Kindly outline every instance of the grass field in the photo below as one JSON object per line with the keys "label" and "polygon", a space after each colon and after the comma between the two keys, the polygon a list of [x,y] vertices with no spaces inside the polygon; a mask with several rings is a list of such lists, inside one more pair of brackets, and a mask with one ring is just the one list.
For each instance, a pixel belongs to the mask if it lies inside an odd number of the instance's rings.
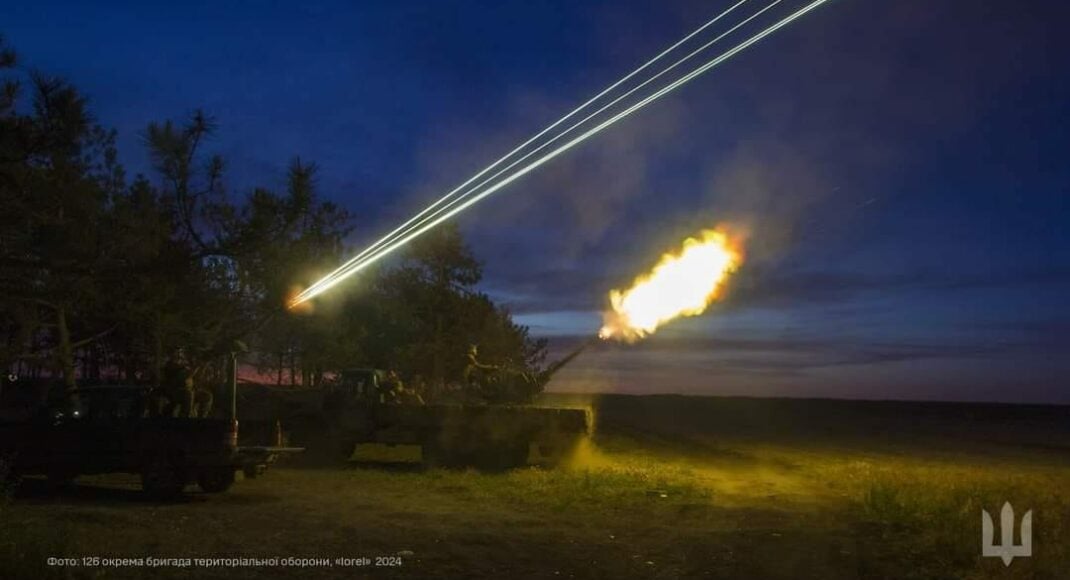
{"label": "grass field", "polygon": [[[150,572],[162,578],[340,577],[353,578],[861,578],[1067,578],[1070,561],[1070,408],[1054,407],[659,397],[605,397],[595,400],[558,396],[548,401],[555,404],[591,404],[597,411],[597,435],[566,468],[548,470],[533,468],[504,473],[424,471],[405,465],[355,464],[339,469],[305,460],[271,470],[262,478],[241,482],[221,497],[193,494],[181,502],[163,504],[144,501],[132,476],[82,477],[74,489],[55,494],[33,480],[0,509],[0,578],[124,578],[146,576],[145,567],[49,567],[47,558],[119,557],[136,558],[252,557],[261,558],[371,558],[371,565],[320,567],[158,567]],[[1016,559],[1008,568],[997,558],[981,558],[981,509],[996,517],[1005,500],[1019,512],[1033,510],[1033,557]],[[400,566],[375,566],[375,557],[400,557]]]}

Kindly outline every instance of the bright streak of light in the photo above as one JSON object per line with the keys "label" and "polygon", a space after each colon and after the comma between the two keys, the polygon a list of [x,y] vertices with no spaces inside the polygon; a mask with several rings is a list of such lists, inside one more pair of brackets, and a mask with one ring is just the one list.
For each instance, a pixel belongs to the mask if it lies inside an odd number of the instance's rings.
{"label": "bright streak of light", "polygon": [[613,124],[725,61],[825,3],[829,0],[814,0],[814,1],[697,68],[691,72],[651,95],[531,163],[513,174],[429,222],[381,248],[358,263],[343,271],[333,273],[308,289],[290,303],[291,307],[315,297],[352,275],[364,269],[434,227],[466,209],[475,203],[490,195]]}
{"label": "bright streak of light", "polygon": [[[408,221],[385,238],[381,242],[416,222],[409,230],[417,228],[460,202],[532,156],[548,147],[598,115],[695,56],[775,6],[783,0],[774,0],[773,2],[728,30],[658,73],[569,127],[516,160],[461,195],[446,203],[440,208],[421,218],[429,213],[430,207]],[[362,257],[370,253],[379,246],[379,241],[338,268],[322,280],[304,291],[308,293],[315,292],[317,285],[328,283],[335,277],[344,273],[347,269],[355,266]],[[431,206],[438,205],[446,198],[442,198]],[[459,190],[455,190],[445,197],[452,195]],[[304,299],[304,292],[298,297]]]}
{"label": "bright streak of light", "polygon": [[[415,216],[411,218],[343,264],[325,277],[295,297],[299,300],[303,299],[305,293],[312,292],[320,285],[328,282],[367,255],[374,251],[419,220],[479,178],[517,153],[644,70],[732,12],[749,0],[740,0],[727,9],[616,82],[609,86],[593,97],[470,178],[466,181],[431,204]],[[545,144],[538,149],[529,153],[509,166],[506,170],[546,146]],[[504,170],[495,174],[491,180],[501,175]],[[625,96],[630,94],[637,89],[632,89]],[[483,181],[476,189],[487,182]],[[588,116],[584,121],[592,118]],[[563,133],[554,139],[561,137]],[[704,48],[713,43],[709,43]]]}
{"label": "bright streak of light", "polygon": [[628,290],[612,290],[609,295],[611,309],[604,314],[605,323],[599,333],[600,338],[633,342],[655,332],[658,327],[680,316],[695,316],[704,312],[709,304],[720,297],[728,277],[738,269],[743,259],[741,241],[730,236],[725,229],[720,229],[702,231],[698,238],[686,238],[679,253],[665,255],[650,272],[637,278]]}

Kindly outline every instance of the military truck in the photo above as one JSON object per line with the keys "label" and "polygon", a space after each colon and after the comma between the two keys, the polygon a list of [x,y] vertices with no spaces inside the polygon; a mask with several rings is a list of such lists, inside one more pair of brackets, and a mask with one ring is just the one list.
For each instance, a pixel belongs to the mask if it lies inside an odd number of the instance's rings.
{"label": "military truck", "polygon": [[133,386],[104,386],[78,389],[66,395],[63,399],[38,409],[30,416],[21,420],[0,422],[0,456],[19,475],[45,474],[51,487],[64,486],[80,475],[107,473],[140,473],[143,489],[150,495],[161,497],[178,495],[190,483],[196,482],[204,492],[220,493],[229,489],[235,480],[235,473],[242,465],[237,445],[238,423],[232,419],[144,416],[148,388]]}
{"label": "military truck", "polygon": [[[456,402],[423,402],[411,392],[396,393],[387,372],[377,369],[355,368],[340,372],[336,379],[315,390],[288,393],[273,389],[275,400],[266,411],[277,415],[256,417],[262,421],[278,417],[291,426],[313,426],[305,432],[310,453],[325,451],[316,446],[330,446],[327,452],[340,460],[350,459],[357,445],[368,443],[391,445],[419,445],[423,463],[429,467],[471,467],[492,470],[520,467],[532,459],[549,464],[561,461],[591,432],[592,418],[588,410],[545,408],[528,405],[500,405],[465,396],[452,397]],[[476,391],[494,393],[539,393],[555,372],[581,353],[583,346],[539,373],[515,372],[504,368],[489,374]],[[315,440],[307,434],[310,430],[321,430]],[[242,406],[251,413],[254,405]]]}
{"label": "military truck", "polygon": [[324,416],[340,458],[349,458],[358,444],[420,445],[422,462],[427,466],[456,467],[472,466],[483,469],[503,469],[526,465],[532,452],[550,464],[560,460],[589,433],[591,422],[588,412],[582,409],[548,408],[524,405],[454,404],[420,404],[409,402],[383,402],[384,372],[372,369],[355,369],[343,372],[340,379],[324,396]]}
{"label": "military truck", "polygon": [[51,487],[65,486],[80,475],[111,473],[140,474],[143,490],[150,495],[163,498],[178,495],[191,483],[195,483],[206,493],[226,492],[234,483],[238,469],[253,478],[278,457],[303,452],[304,448],[283,446],[281,432],[266,444],[238,446],[236,358],[232,354],[227,402],[222,417],[173,417],[154,412],[152,389],[146,386],[100,386],[76,389],[45,405],[26,407],[28,416],[0,416],[0,456],[7,474],[45,475]]}

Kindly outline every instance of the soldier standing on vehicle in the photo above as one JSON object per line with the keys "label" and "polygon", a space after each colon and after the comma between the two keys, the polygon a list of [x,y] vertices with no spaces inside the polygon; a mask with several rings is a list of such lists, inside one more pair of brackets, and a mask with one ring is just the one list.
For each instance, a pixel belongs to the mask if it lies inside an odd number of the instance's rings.
{"label": "soldier standing on vehicle", "polygon": [[498,370],[497,366],[481,363],[478,359],[478,346],[473,344],[469,348],[467,355],[467,363],[463,373],[463,377],[464,381],[467,385],[482,384],[486,383],[486,372]]}
{"label": "soldier standing on vehicle", "polygon": [[181,360],[178,353],[169,357],[162,370],[161,387],[171,403],[169,415],[175,417],[189,417],[193,416],[194,391],[193,380],[187,367]]}
{"label": "soldier standing on vehicle", "polygon": [[396,383],[394,379],[397,375],[392,371],[388,371],[382,377],[378,384],[378,397],[380,403],[396,403]]}
{"label": "soldier standing on vehicle", "polygon": [[381,384],[382,393],[380,399],[381,402],[394,404],[406,402],[407,393],[403,383],[398,373],[394,370],[390,370]]}
{"label": "soldier standing on vehicle", "polygon": [[397,402],[407,404],[422,405],[426,403],[420,393],[412,387],[406,387],[396,372],[392,372],[392,377],[394,378],[395,388],[394,390]]}
{"label": "soldier standing on vehicle", "polygon": [[193,412],[191,416],[203,418],[209,418],[213,410],[214,396],[211,390],[201,387],[195,389],[193,393]]}
{"label": "soldier standing on vehicle", "polygon": [[412,386],[407,390],[419,399],[419,404],[424,404],[426,400],[435,400],[436,394],[432,392],[430,386],[422,375],[415,375],[412,381]]}

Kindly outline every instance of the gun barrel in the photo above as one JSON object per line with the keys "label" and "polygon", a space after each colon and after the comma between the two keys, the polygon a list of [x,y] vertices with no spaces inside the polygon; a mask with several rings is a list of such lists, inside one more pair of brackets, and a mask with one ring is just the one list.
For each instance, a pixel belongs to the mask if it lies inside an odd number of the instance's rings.
{"label": "gun barrel", "polygon": [[583,341],[576,349],[575,349],[560,359],[551,364],[545,371],[545,376],[547,379],[573,360],[583,352],[588,347],[597,341],[599,337],[595,336]]}

